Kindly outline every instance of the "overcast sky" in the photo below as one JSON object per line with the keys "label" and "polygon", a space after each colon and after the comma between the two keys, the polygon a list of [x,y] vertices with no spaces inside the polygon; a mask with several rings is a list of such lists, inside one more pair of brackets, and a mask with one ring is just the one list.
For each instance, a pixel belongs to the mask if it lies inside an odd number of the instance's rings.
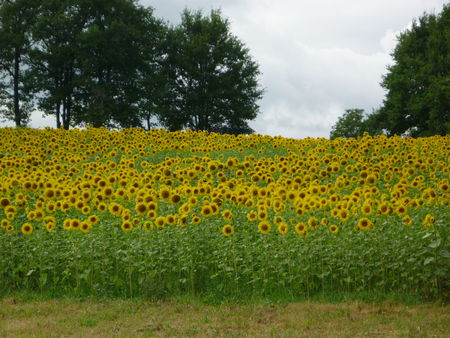
{"label": "overcast sky", "polygon": [[[194,10],[201,9],[206,15],[212,9],[221,9],[222,13],[230,22],[232,31],[250,50],[252,57],[259,63],[262,74],[259,82],[265,90],[264,98],[260,101],[261,113],[250,125],[257,133],[297,138],[314,137],[328,137],[331,127],[347,108],[362,108],[369,112],[381,105],[385,93],[379,84],[388,64],[392,61],[390,54],[396,43],[396,35],[409,26],[414,18],[418,18],[425,12],[437,14],[448,0],[209,0],[140,0],[141,5],[153,7],[155,16],[175,24],[180,21],[180,14],[185,7]],[[32,127],[55,126],[54,118],[49,117],[44,120],[38,114],[33,116]]]}

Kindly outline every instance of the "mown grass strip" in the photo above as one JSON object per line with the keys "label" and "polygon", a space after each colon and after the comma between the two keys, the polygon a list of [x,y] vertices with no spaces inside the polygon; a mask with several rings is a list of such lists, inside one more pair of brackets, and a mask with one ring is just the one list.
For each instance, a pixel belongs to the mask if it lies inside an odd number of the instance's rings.
{"label": "mown grass strip", "polygon": [[150,302],[139,300],[106,300],[102,301],[70,300],[66,299],[31,301],[13,297],[0,300],[0,336],[81,336],[85,337],[94,336],[217,336],[308,336],[325,337],[386,336],[390,337],[405,336],[423,336],[444,337],[450,330],[450,307],[432,304],[408,305],[391,302],[373,303],[369,304],[359,302],[337,303],[303,302],[283,304],[257,304],[209,305],[194,300],[188,301],[181,300],[157,302]]}

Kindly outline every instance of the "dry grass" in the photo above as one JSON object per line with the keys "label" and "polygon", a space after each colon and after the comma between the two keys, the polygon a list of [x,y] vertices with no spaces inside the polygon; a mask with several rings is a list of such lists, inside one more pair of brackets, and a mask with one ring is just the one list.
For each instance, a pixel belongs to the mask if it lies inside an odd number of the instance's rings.
{"label": "dry grass", "polygon": [[55,336],[98,337],[121,336],[191,336],[240,337],[244,336],[307,337],[360,337],[367,336],[400,337],[448,337],[450,330],[450,306],[426,305],[410,306],[391,303],[372,304],[354,303],[329,304],[306,302],[277,305],[233,305],[211,306],[193,302],[161,302],[127,301],[123,300],[101,301],[56,300],[48,301],[25,301],[15,298],[0,299],[0,337],[18,336],[23,337],[31,336],[44,337]]}

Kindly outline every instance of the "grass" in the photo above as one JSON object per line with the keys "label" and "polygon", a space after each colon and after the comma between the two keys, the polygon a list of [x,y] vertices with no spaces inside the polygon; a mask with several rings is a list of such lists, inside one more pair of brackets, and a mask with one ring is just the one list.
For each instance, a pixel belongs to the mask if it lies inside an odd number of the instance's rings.
{"label": "grass", "polygon": [[235,336],[332,337],[378,336],[397,337],[445,337],[450,330],[450,306],[432,304],[410,305],[386,301],[379,303],[345,302],[336,304],[306,301],[293,303],[269,304],[265,303],[243,304],[209,305],[202,302],[191,300],[179,300],[155,302],[149,302],[141,300],[104,300],[100,301],[64,299],[54,300],[28,300],[17,297],[11,297],[0,300],[0,337],[23,336],[78,336],[82,337],[99,336],[199,336]]}

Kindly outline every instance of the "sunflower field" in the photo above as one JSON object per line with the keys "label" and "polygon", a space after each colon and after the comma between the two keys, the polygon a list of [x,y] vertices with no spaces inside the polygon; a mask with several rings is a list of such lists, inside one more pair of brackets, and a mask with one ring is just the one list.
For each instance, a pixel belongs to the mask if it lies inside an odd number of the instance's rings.
{"label": "sunflower field", "polygon": [[27,129],[1,128],[0,134],[0,294],[27,291],[40,292],[58,296],[164,297],[191,294],[204,295],[217,298],[236,297],[306,296],[322,293],[370,292],[391,294],[413,294],[428,298],[447,298],[450,290],[450,255],[449,251],[450,199],[449,165],[450,136],[410,138],[365,135],[357,139],[294,139],[256,135],[228,135],[202,132],[129,129],[119,131],[89,128],[83,130]]}

